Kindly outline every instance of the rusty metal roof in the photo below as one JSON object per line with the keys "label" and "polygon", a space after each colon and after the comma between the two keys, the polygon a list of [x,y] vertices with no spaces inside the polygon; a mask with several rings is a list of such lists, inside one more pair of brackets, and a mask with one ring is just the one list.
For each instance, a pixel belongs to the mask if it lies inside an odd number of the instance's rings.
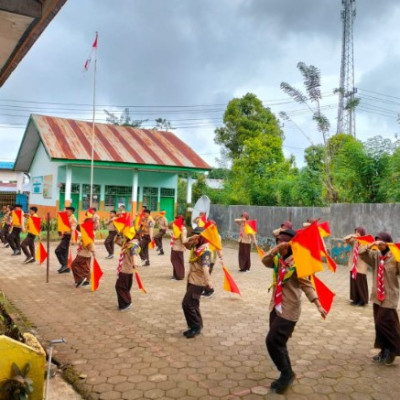
{"label": "rusty metal roof", "polygon": [[[192,168],[204,170],[208,170],[212,168],[187,145],[171,132],[159,131],[114,125],[110,124],[96,123],[95,127],[94,150],[94,161],[103,162],[166,166],[182,168]],[[32,121],[41,140],[50,158],[58,160],[73,160],[86,161],[91,159],[92,122],[39,115],[32,115],[25,136],[33,135],[33,131],[30,127]],[[24,137],[21,147],[26,147],[25,143],[29,143],[29,138]],[[26,154],[30,150],[25,148],[22,154]],[[21,148],[16,163],[21,153]],[[30,149],[33,154],[35,149]]]}

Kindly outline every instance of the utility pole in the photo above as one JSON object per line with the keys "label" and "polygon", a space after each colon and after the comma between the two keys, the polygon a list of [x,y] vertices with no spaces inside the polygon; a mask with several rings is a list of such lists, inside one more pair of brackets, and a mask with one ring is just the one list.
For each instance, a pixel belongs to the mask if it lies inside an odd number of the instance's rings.
{"label": "utility pole", "polygon": [[346,133],[356,137],[355,124],[355,116],[354,97],[358,90],[354,86],[354,58],[353,35],[353,27],[356,14],[356,0],[342,0],[342,7],[341,16],[343,27],[341,64],[340,75],[338,112],[337,127],[337,133]]}

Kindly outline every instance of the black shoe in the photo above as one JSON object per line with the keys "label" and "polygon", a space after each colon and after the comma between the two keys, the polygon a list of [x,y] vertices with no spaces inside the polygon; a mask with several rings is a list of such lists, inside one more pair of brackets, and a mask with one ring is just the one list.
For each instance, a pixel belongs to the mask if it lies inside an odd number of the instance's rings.
{"label": "black shoe", "polygon": [[158,255],[164,255],[164,251],[162,250],[161,250]]}
{"label": "black shoe", "polygon": [[83,280],[79,282],[77,282],[75,286],[77,287],[75,288],[79,288],[82,287],[85,283],[87,279],[85,278],[83,278]]}
{"label": "black shoe", "polygon": [[145,266],[150,266],[150,262],[148,261],[147,261],[142,265]]}
{"label": "black shoe", "polygon": [[4,245],[4,248],[9,248],[10,246],[8,243]]}
{"label": "black shoe", "polygon": [[379,363],[383,363],[384,357],[383,353],[384,353],[382,349],[378,354],[372,357],[372,361]]}
{"label": "black shoe", "polygon": [[288,371],[286,371],[281,373],[281,375],[277,381],[273,382],[274,386],[273,390],[277,393],[280,394],[284,393],[288,387],[292,384],[296,376],[292,370]]}
{"label": "black shoe", "polygon": [[21,251],[17,250],[14,250],[14,253],[11,255],[14,256],[21,255]]}
{"label": "black shoe", "polygon": [[361,301],[358,303],[357,304],[358,306],[363,307],[367,304]]}
{"label": "black shoe", "polygon": [[110,254],[104,258],[108,259],[111,259],[115,256],[113,254]]}
{"label": "black shoe", "polygon": [[69,273],[70,271],[70,269],[66,266],[62,266],[58,271],[58,273]]}
{"label": "black shoe", "polygon": [[189,332],[185,335],[187,339],[194,338],[196,336],[200,334],[201,330],[200,328],[193,328],[189,330]]}
{"label": "black shoe", "polygon": [[128,304],[127,306],[120,308],[119,309],[120,312],[123,312],[128,310],[132,307],[132,303]]}
{"label": "black shoe", "polygon": [[86,280],[82,285],[82,286],[86,286],[90,285],[90,281],[88,281]]}
{"label": "black shoe", "polygon": [[25,264],[29,262],[28,261],[33,257],[28,257],[30,256],[26,257],[26,258],[23,263]]}
{"label": "black shoe", "polygon": [[210,290],[205,290],[202,294],[203,296],[208,297],[212,296],[215,292],[215,290],[213,289],[208,289]]}
{"label": "black shoe", "polygon": [[191,328],[183,332],[183,335],[186,336],[188,335],[186,334],[188,334],[193,330]]}
{"label": "black shoe", "polygon": [[29,263],[34,263],[35,262],[35,258],[34,257],[30,257],[26,263],[26,264]]}
{"label": "black shoe", "polygon": [[357,306],[359,303],[355,301],[351,301],[350,304],[350,305],[355,306]]}
{"label": "black shoe", "polygon": [[390,350],[385,350],[383,354],[383,362],[385,365],[389,365],[393,363],[396,357],[396,354],[389,351]]}

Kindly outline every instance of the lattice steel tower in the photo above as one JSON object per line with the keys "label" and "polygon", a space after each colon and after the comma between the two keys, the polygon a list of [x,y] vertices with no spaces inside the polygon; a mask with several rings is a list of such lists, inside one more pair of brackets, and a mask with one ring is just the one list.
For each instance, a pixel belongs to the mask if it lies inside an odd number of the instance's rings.
{"label": "lattice steel tower", "polygon": [[354,85],[354,58],[353,35],[353,26],[356,14],[356,0],[342,0],[342,6],[341,17],[343,24],[342,51],[340,75],[339,98],[337,129],[337,133],[347,133],[356,136],[355,127],[354,96],[357,91]]}

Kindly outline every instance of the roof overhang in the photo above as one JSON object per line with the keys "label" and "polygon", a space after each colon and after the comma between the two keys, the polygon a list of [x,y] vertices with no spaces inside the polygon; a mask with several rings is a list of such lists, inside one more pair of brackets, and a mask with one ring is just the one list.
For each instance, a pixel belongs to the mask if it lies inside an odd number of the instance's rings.
{"label": "roof overhang", "polygon": [[1,87],[47,26],[67,0],[0,0],[0,87]]}
{"label": "roof overhang", "polygon": [[[104,161],[94,161],[93,165],[97,168],[105,168],[141,170],[145,171],[160,172],[166,172],[179,174],[184,173],[198,173],[210,171],[212,169],[202,169],[190,167],[181,167],[164,165],[142,164],[121,163]],[[81,167],[90,167],[92,161],[88,160],[78,160],[56,159],[51,159],[52,161],[67,164],[72,166]]]}

